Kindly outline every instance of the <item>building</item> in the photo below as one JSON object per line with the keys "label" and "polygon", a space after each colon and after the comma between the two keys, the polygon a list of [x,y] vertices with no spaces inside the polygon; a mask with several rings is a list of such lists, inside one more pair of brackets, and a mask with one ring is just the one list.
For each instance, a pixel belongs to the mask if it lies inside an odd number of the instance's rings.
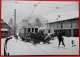
{"label": "building", "polygon": [[54,28],[54,33],[57,34],[59,33],[57,32],[61,32],[64,33],[65,36],[69,37],[73,36],[71,37],[78,37],[79,35],[79,17],[75,17],[77,18],[73,18],[65,20],[58,21],[47,23],[48,27]]}
{"label": "building", "polygon": [[12,35],[10,33],[11,27],[5,22],[3,22],[5,21],[1,19],[1,38],[6,37]]}

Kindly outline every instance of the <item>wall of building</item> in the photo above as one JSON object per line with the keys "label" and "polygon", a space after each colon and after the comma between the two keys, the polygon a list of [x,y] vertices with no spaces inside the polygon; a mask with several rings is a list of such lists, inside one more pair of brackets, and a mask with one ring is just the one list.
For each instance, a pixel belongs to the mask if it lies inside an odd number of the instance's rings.
{"label": "wall of building", "polygon": [[[8,31],[1,31],[1,37],[11,36],[9,35],[11,35],[10,31],[11,29],[9,25],[5,22],[2,20],[1,21],[1,29],[8,29]],[[2,34],[3,34],[3,35],[2,36]]]}
{"label": "wall of building", "polygon": [[51,23],[50,22],[49,27],[53,27],[55,30],[58,29],[69,29],[73,28],[74,29],[79,28],[79,20],[78,19],[76,20],[69,20],[71,21],[67,20],[69,21],[64,21]]}
{"label": "wall of building", "polygon": [[[80,36],[77,34],[79,34],[78,30],[79,32],[79,18],[75,19],[73,19],[61,21],[50,23],[49,22],[48,26],[54,28],[55,33],[57,34],[57,32],[65,32],[63,33],[67,36]],[[77,35],[75,35],[76,32]]]}

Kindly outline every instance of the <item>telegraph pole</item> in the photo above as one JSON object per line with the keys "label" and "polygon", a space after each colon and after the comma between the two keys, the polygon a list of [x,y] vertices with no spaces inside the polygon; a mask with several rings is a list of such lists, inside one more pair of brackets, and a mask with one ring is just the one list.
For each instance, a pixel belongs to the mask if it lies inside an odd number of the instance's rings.
{"label": "telegraph pole", "polygon": [[14,9],[14,36],[16,36],[16,24],[17,26],[16,21],[16,9]]}

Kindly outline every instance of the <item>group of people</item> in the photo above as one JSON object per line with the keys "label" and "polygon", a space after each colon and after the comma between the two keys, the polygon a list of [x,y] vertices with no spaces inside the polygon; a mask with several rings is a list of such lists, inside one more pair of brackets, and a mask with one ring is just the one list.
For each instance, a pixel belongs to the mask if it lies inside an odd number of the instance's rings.
{"label": "group of people", "polygon": [[[65,46],[64,39],[62,33],[58,33],[58,35],[56,35],[58,39],[58,43],[59,41],[58,47],[60,47],[61,42],[63,46],[64,44],[64,48]],[[51,33],[50,33],[43,39],[48,41],[46,42],[50,44],[50,42],[49,42],[52,37],[54,38],[54,35],[53,37]]]}
{"label": "group of people", "polygon": [[[39,32],[41,33],[35,33],[37,34],[31,33],[30,32],[29,36],[34,42],[34,43],[38,42],[36,43],[40,43],[40,41],[43,41],[43,44],[47,43],[50,44],[50,42],[49,42],[52,38],[53,37],[54,39],[55,36],[50,33],[45,36],[43,33],[44,32]],[[64,38],[63,37],[63,33],[59,33],[56,35],[58,39],[59,44],[58,42],[58,47],[60,47],[60,46],[62,42],[62,44],[65,48]],[[10,54],[6,52],[7,48],[7,42],[11,39],[13,38],[11,37],[7,38],[6,38],[4,46],[4,56],[5,56],[9,55]],[[75,46],[77,45],[74,45],[74,40],[72,40],[72,47]],[[15,37],[16,41],[18,38],[17,34]]]}
{"label": "group of people", "polygon": [[[62,42],[62,44],[65,48],[64,37],[62,36],[65,36],[64,33],[60,33],[60,32],[56,34],[58,35],[54,35],[57,36],[58,40],[59,44],[58,42],[58,47],[60,47],[60,46]],[[44,39],[48,41],[46,42],[50,44],[49,40],[53,37],[54,38],[54,36],[51,36],[53,35],[49,33]],[[74,40],[71,40],[72,47],[76,46],[74,42]]]}
{"label": "group of people", "polygon": [[[50,41],[53,37],[53,40],[55,36],[54,35],[54,34],[49,33],[46,35],[41,31],[38,33],[30,33],[29,35],[32,40],[34,43],[34,44],[38,43],[43,42],[43,44],[47,43],[50,44],[49,40]],[[58,33],[60,34],[56,35],[58,39],[59,43],[58,46],[59,47],[62,42],[62,46],[63,44],[65,48],[65,46],[64,39],[62,33]]]}
{"label": "group of people", "polygon": [[[50,33],[45,36],[43,33],[44,32],[39,32],[41,33],[35,33],[37,34],[31,33],[30,34],[31,39],[34,41],[34,45],[37,41],[37,43],[40,43],[40,41],[43,41],[43,44],[47,43],[50,44],[50,42],[48,41],[50,41],[52,37],[55,37],[51,35],[53,34]],[[62,41],[62,46],[63,44],[65,48],[64,39],[65,38],[63,38],[61,33],[60,33],[57,35],[59,43],[58,46],[59,47]],[[7,42],[11,39],[13,38],[11,37],[7,38],[6,38],[4,46],[4,56],[10,55],[8,54],[10,53],[6,53],[7,47]],[[15,38],[17,42],[18,37],[17,34],[15,37]]]}

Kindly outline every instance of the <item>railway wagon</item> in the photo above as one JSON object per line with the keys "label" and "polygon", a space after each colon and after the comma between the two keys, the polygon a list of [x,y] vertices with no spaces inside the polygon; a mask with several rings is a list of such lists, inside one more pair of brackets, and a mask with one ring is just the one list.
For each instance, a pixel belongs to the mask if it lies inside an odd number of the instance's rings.
{"label": "railway wagon", "polygon": [[[43,40],[42,38],[44,38],[48,33],[54,34],[54,29],[53,28],[31,28],[31,27],[30,28],[22,28],[22,29],[20,29],[19,35],[21,39],[22,39],[23,41],[34,42],[35,41],[41,40],[42,41]],[[35,36],[34,40],[32,38],[29,37],[29,34],[34,34]],[[37,34],[37,33],[40,33],[43,32],[44,35],[44,37],[43,36],[41,36],[41,34]],[[40,38],[40,39],[36,40],[36,38]],[[36,33],[36,34],[35,33]],[[36,34],[37,34],[37,35]],[[40,36],[40,37],[39,37]]]}
{"label": "railway wagon", "polygon": [[54,34],[54,28],[46,27],[48,28],[40,28],[37,30],[42,31],[43,31],[43,32],[45,35],[49,33]]}
{"label": "railway wagon", "polygon": [[30,39],[28,35],[30,33],[37,33],[38,32],[38,28],[36,27],[37,28],[30,27],[28,28],[23,28],[19,30],[19,34],[20,38],[24,41],[30,41]]}

